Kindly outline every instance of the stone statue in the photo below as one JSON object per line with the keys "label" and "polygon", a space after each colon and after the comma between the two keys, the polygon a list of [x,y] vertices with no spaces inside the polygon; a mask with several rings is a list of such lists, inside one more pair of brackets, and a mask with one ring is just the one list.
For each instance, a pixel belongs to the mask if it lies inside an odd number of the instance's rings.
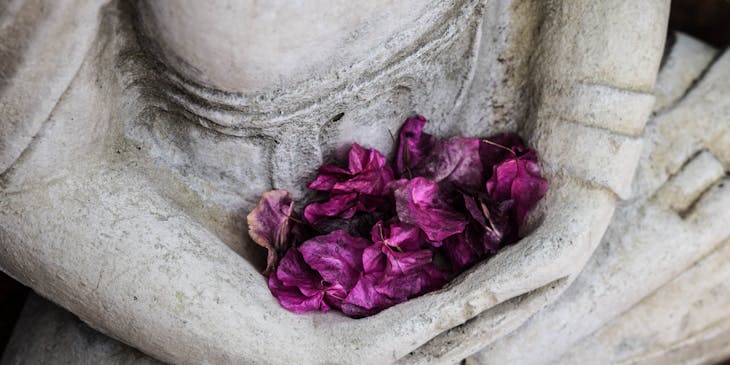
{"label": "stone statue", "polygon": [[[324,0],[300,5],[291,2],[101,1],[62,2],[14,0],[0,6],[2,53],[0,57],[0,268],[96,329],[160,360],[175,363],[404,363],[457,361],[495,341],[505,341],[534,314],[580,283],[579,275],[606,231],[618,199],[630,199],[632,178],[641,158],[644,128],[655,104],[654,83],[664,47],[668,1],[527,1],[497,0],[373,2],[357,5]],[[356,320],[333,314],[294,315],[277,306],[261,275],[263,253],[246,237],[245,216],[265,189],[284,188],[305,200],[304,184],[323,160],[342,158],[342,147],[354,141],[389,151],[391,133],[414,110],[432,119],[429,132],[439,135],[480,135],[516,129],[539,151],[552,189],[530,220],[525,239],[459,277],[442,290],[394,307],[372,317]],[[670,190],[664,204],[679,204]],[[667,189],[684,189],[681,180]]]}

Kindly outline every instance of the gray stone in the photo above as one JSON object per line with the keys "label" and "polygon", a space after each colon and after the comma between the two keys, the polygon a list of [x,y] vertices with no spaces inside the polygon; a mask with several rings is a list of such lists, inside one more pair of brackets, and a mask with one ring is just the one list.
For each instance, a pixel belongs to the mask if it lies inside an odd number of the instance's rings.
{"label": "gray stone", "polygon": [[27,301],[15,327],[14,333],[1,357],[0,364],[5,365],[59,364],[90,365],[162,365],[162,363],[152,359],[132,348],[98,333],[80,321],[72,314],[32,293]]}
{"label": "gray stone", "polygon": [[[730,87],[730,55],[727,51],[714,61],[712,56],[716,51],[708,47],[698,47],[694,40],[680,34],[668,53],[668,60],[682,60],[686,56],[704,60],[704,68],[694,62],[686,68],[690,75],[704,75],[694,84],[682,80],[693,79],[668,61],[660,72],[658,84],[677,86],[681,91],[660,91],[668,95],[685,95],[658,111],[649,123],[645,135],[647,141],[634,182],[634,198],[620,204],[601,244],[578,277],[558,300],[542,309],[521,327],[503,339],[491,342],[474,358],[482,364],[518,363],[523,364],[583,364],[587,362],[644,364],[705,363],[718,360],[727,354],[727,319],[730,300],[722,283],[727,273],[718,264],[723,261],[730,232],[730,183],[725,152],[730,145],[721,142],[730,131]],[[706,302],[706,311],[692,306]],[[696,55],[697,49],[703,50],[707,56]]]}
{"label": "gray stone", "polygon": [[[628,197],[642,146],[641,130],[651,112],[653,85],[662,54],[668,10],[668,1],[540,2],[462,0],[451,2],[416,0],[400,3],[375,2],[360,13],[362,22],[349,22],[359,5],[321,3],[311,9],[328,9],[333,16],[321,20],[321,27],[309,34],[299,31],[306,20],[320,16],[316,11],[302,14],[294,4],[219,3],[127,1],[53,3],[62,24],[84,23],[85,32],[67,58],[39,57],[12,46],[2,60],[5,70],[36,59],[49,69],[79,61],[71,77],[16,78],[7,84],[21,95],[38,95],[39,84],[61,96],[44,100],[43,108],[27,108],[26,101],[0,93],[0,114],[13,116],[0,135],[3,148],[0,183],[0,268],[77,316],[92,327],[164,361],[176,363],[385,363],[459,360],[489,338],[503,337],[556,297],[578,275],[604,233],[619,197]],[[459,277],[442,290],[404,303],[369,318],[354,320],[335,313],[298,315],[284,311],[270,294],[260,273],[262,253],[245,235],[244,217],[265,189],[285,188],[304,201],[303,184],[323,161],[342,157],[343,147],[354,140],[389,151],[390,135],[413,110],[430,118],[429,131],[438,135],[481,135],[516,129],[542,153],[542,166],[551,184],[550,192],[530,218],[525,238]],[[23,18],[0,12],[0,22],[18,30],[14,42],[36,44],[27,34],[47,26],[32,0],[17,0],[9,5],[27,11]],[[249,25],[263,31],[285,23],[293,26],[278,33],[245,34],[252,41],[239,46],[237,35]],[[46,31],[40,45],[67,44],[74,33]],[[482,335],[470,338],[461,325],[472,326]],[[294,65],[291,59],[312,54],[304,63]],[[303,47],[285,48],[297,40]],[[257,73],[271,63],[271,72]]]}

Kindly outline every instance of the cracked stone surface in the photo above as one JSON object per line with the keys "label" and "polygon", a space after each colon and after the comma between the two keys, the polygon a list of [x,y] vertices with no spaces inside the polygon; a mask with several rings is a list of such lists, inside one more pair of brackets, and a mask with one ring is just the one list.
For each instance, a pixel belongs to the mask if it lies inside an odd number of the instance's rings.
{"label": "cracked stone surface", "polygon": [[[644,124],[652,113],[654,84],[664,45],[669,1],[542,2],[463,0],[450,2],[415,0],[402,4],[375,1],[355,26],[347,22],[355,5],[323,2],[334,17],[324,20],[320,35],[298,32],[296,9],[282,4],[268,8],[253,2],[181,3],[179,9],[153,1],[63,2],[13,0],[0,15],[3,36],[3,54],[0,135],[0,269],[71,312],[93,328],[161,360],[173,363],[415,363],[456,361],[520,327],[534,313],[555,300],[577,276],[605,233],[618,199],[631,197],[631,180],[641,159]],[[439,135],[482,135],[516,129],[542,154],[543,168],[551,184],[550,192],[530,218],[526,238],[454,280],[444,289],[357,321],[334,313],[296,315],[279,308],[260,273],[263,254],[247,237],[244,217],[265,190],[285,187],[304,200],[303,184],[323,161],[338,159],[352,140],[389,151],[390,133],[414,110],[430,118],[429,132]],[[247,18],[258,29],[271,29],[273,13],[278,23],[294,22],[286,32],[251,34],[250,50],[230,42]],[[706,147],[719,163],[726,167],[725,134],[717,133]],[[710,174],[701,182],[677,180],[675,187],[691,201],[694,191],[714,178]],[[283,50],[276,47],[314,35],[333,42]],[[320,52],[301,68],[292,67],[290,58],[310,52]],[[398,25],[377,28],[387,13],[406,14]],[[249,73],[262,67],[261,59],[269,59],[277,75]],[[689,232],[694,212],[705,212],[700,203],[684,219]],[[665,158],[680,170],[683,160],[671,154]],[[321,59],[333,49],[344,48],[349,52]],[[680,149],[693,157],[696,141]],[[60,68],[58,58],[42,56],[67,52]],[[661,170],[645,179],[660,182]],[[649,135],[671,136],[670,128]],[[672,126],[680,117],[665,117]],[[338,37],[344,27],[349,38]]]}

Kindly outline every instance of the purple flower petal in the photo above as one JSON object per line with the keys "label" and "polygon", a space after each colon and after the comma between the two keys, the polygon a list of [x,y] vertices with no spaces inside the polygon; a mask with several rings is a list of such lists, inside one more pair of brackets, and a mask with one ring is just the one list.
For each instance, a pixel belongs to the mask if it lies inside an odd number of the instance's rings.
{"label": "purple flower petal", "polygon": [[512,209],[514,201],[510,200],[499,203],[493,201],[484,196],[479,197],[479,199],[470,196],[464,195],[464,204],[470,216],[470,224],[472,228],[470,231],[472,242],[481,241],[481,247],[487,252],[494,253],[504,243],[510,243],[509,240],[516,239],[516,233],[518,231],[510,226],[515,224],[509,220],[509,213]]}
{"label": "purple flower petal", "polygon": [[425,265],[418,269],[407,273],[396,275],[384,275],[383,278],[374,285],[375,290],[379,293],[399,301],[403,301],[426,293],[441,288],[447,281],[447,275],[443,272],[437,269],[435,265]]}
{"label": "purple flower petal", "polygon": [[526,215],[546,193],[548,188],[548,183],[541,175],[539,165],[532,159],[534,155],[534,151],[529,151],[526,155],[507,159],[494,167],[494,172],[491,178],[487,181],[486,185],[487,191],[492,199],[501,202],[509,200],[513,200],[516,217],[516,222],[518,227],[522,224]]}
{"label": "purple flower petal", "polygon": [[513,133],[502,133],[483,139],[483,142],[480,146],[480,155],[484,168],[484,172],[488,175],[487,178],[491,177],[493,166],[503,161],[508,158],[520,155],[529,150],[524,144],[523,140],[517,135]]}
{"label": "purple flower petal", "polygon": [[347,180],[351,175],[349,171],[344,169],[333,166],[322,166],[319,170],[319,175],[315,178],[316,179],[307,185],[309,189],[321,191],[331,191],[338,182]]}
{"label": "purple flower petal", "polygon": [[458,137],[447,140],[438,142],[431,153],[425,159],[421,167],[415,170],[415,175],[425,177],[434,182],[441,182],[459,189],[471,191],[476,191],[482,189],[486,180],[484,172],[484,167],[481,158],[480,149],[483,142],[477,138],[467,138]]}
{"label": "purple flower petal", "polygon": [[284,286],[295,286],[305,290],[313,289],[317,290],[321,289],[320,284],[321,279],[320,275],[309,266],[304,260],[302,255],[296,247],[293,247],[288,250],[282,259],[274,275],[281,281]]}
{"label": "purple flower petal", "polygon": [[376,196],[385,196],[388,192],[386,188],[388,183],[394,179],[392,170],[387,164],[385,157],[378,151],[374,149],[366,149],[355,143],[353,144],[349,153],[349,164],[347,170],[332,166],[325,166],[320,168],[318,177],[307,186],[313,190],[328,191],[335,194],[348,193],[357,193]]}
{"label": "purple flower petal", "polygon": [[437,246],[446,238],[452,235],[460,233],[464,230],[467,222],[464,216],[452,210],[449,205],[440,194],[438,185],[421,177],[417,177],[405,182],[400,182],[394,193],[395,197],[397,214],[400,221],[418,226],[432,243]]}
{"label": "purple flower petal", "polygon": [[420,229],[416,226],[410,224],[399,222],[391,222],[390,224],[386,224],[379,220],[373,227],[371,231],[371,240],[374,242],[382,242],[401,251],[411,251],[420,249],[424,242],[424,238],[421,233]]}
{"label": "purple flower petal", "polygon": [[387,274],[399,274],[408,273],[432,262],[433,252],[427,249],[421,249],[424,240],[419,228],[408,224],[398,222],[385,226],[382,221],[374,226],[371,234],[374,244],[366,249],[363,255],[364,268],[366,273],[378,272],[383,271]]}
{"label": "purple flower petal", "polygon": [[358,193],[352,193],[348,194],[340,194],[331,196],[328,201],[311,203],[305,207],[303,215],[307,222],[314,224],[324,218],[330,217],[349,218],[353,217],[357,209],[357,203]]}
{"label": "purple flower petal", "polygon": [[271,292],[277,299],[282,307],[283,307],[290,311],[297,313],[303,313],[315,310],[319,310],[322,306],[324,294],[320,291],[314,295],[308,296],[303,294],[297,286],[286,286],[274,275],[270,275],[268,281],[268,285]]}
{"label": "purple flower petal", "polygon": [[460,272],[483,257],[484,253],[477,244],[474,243],[473,236],[467,232],[462,233],[462,234],[451,236],[444,241],[442,248],[452,266],[452,269],[456,272]]}
{"label": "purple flower petal", "polygon": [[381,273],[385,271],[388,263],[388,259],[383,252],[383,246],[382,242],[378,242],[364,249],[362,258],[363,266],[363,271],[368,274],[373,273]]}
{"label": "purple flower petal", "polygon": [[401,274],[406,274],[422,268],[432,263],[433,255],[433,251],[426,249],[407,252],[398,252],[386,245],[382,245],[385,251],[385,255],[387,258],[386,273]]}
{"label": "purple flower petal", "polygon": [[324,292],[321,286],[321,279],[318,274],[309,268],[296,248],[290,248],[283,257],[276,271],[269,276],[268,283],[270,290],[284,308],[297,313],[301,313],[313,310],[320,309],[326,310],[328,307],[324,301]]}
{"label": "purple flower petal", "polygon": [[313,238],[303,243],[299,248],[305,262],[319,273],[326,282],[340,285],[346,289],[351,289],[356,283],[360,274],[363,270],[362,255],[365,248],[372,244],[369,240],[362,238],[357,238],[350,236],[347,232],[340,230],[326,235]]}
{"label": "purple flower petal", "polygon": [[383,280],[383,273],[376,274],[365,274],[361,275],[357,283],[350,292],[342,306],[342,312],[350,316],[357,317],[368,316],[376,313],[384,309],[403,301],[390,298],[376,290],[376,285]]}
{"label": "purple flower petal", "polygon": [[[325,287],[325,299],[324,303],[329,307],[341,309],[345,299],[348,295],[348,291],[342,286],[338,284],[333,284]],[[326,311],[328,309],[322,309],[322,311]]]}
{"label": "purple flower petal", "polygon": [[291,246],[290,235],[293,225],[290,218],[295,216],[293,211],[294,203],[289,192],[282,190],[273,190],[263,194],[257,207],[247,216],[247,220],[249,228],[249,234],[253,241],[268,250],[267,266],[263,274],[267,275],[273,271],[277,264],[278,258],[287,248]]}
{"label": "purple flower petal", "polygon": [[429,134],[423,133],[423,129],[427,121],[423,116],[418,115],[407,119],[401,129],[399,135],[399,143],[395,162],[397,174],[401,177],[412,177],[411,173],[431,151],[435,142],[435,138]]}

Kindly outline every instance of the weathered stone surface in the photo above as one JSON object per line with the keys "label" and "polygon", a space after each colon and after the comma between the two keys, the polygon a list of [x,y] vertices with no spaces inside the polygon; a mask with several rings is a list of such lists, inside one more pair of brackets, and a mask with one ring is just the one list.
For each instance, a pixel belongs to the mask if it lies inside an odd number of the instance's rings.
{"label": "weathered stone surface", "polygon": [[97,332],[80,321],[72,314],[32,293],[28,299],[17,323],[12,337],[0,359],[0,364],[7,365],[36,364],[113,365],[163,365],[134,349]]}
{"label": "weathered stone surface", "polygon": [[623,364],[716,364],[730,355],[730,268],[727,264],[730,260],[730,241],[724,241],[719,247],[658,290],[596,332],[580,341],[555,363],[562,364],[584,364],[588,363]]}
{"label": "weathered stone surface", "polygon": [[[620,204],[601,244],[579,276],[558,300],[542,309],[521,327],[503,339],[491,343],[474,358],[482,364],[518,363],[523,364],[545,364],[622,363],[641,364],[702,363],[720,359],[725,353],[729,299],[723,283],[727,274],[718,264],[723,261],[730,232],[730,182],[721,152],[727,147],[718,143],[729,130],[730,96],[730,53],[726,52],[712,63],[712,57],[691,56],[703,60],[706,71],[697,71],[697,64],[688,65],[690,75],[705,74],[693,87],[682,70],[668,62],[659,74],[658,83],[683,88],[681,92],[662,90],[666,95],[686,95],[663,109],[649,122],[645,137],[647,141],[634,184],[635,197]],[[680,34],[669,51],[668,59],[677,61],[687,52],[695,52],[700,49],[710,56],[716,52],[708,47],[696,47],[696,41]],[[706,302],[706,311],[694,307]]]}
{"label": "weathered stone surface", "polygon": [[99,27],[99,10],[106,2],[91,0],[75,0],[64,3],[49,1],[6,1],[0,7],[0,15],[2,19],[0,57],[0,109],[2,113],[0,120],[0,173],[6,171],[22,154],[47,120],[69,84],[77,74],[86,54],[91,47]]}
{"label": "weathered stone surface", "polygon": [[[110,2],[93,20],[101,24],[73,80],[42,80],[66,91],[23,154],[0,177],[0,268],[102,331],[162,360],[177,363],[362,363],[413,362],[458,360],[488,338],[502,337],[560,294],[586,263],[608,224],[618,196],[626,196],[640,152],[639,132],[650,110],[651,90],[662,53],[668,6],[666,1],[553,2],[479,1],[432,2],[408,1],[414,11],[396,27],[375,28],[376,20],[366,32],[353,31],[349,53],[332,58],[332,65],[313,57],[308,75],[260,76],[245,74],[227,77],[232,68],[260,64],[261,60],[196,37],[224,37],[249,19],[267,29],[272,24],[246,11],[249,3],[225,11],[210,4],[189,3],[189,15],[157,2]],[[285,188],[304,199],[303,185],[317,166],[354,139],[388,150],[391,142],[385,134],[413,110],[430,118],[429,133],[479,135],[510,129],[519,130],[540,152],[552,189],[531,218],[526,238],[461,276],[444,289],[397,306],[369,318],[354,320],[333,313],[296,315],[281,309],[269,293],[260,271],[261,253],[246,237],[242,218],[266,188]],[[336,36],[333,43],[288,51],[274,69],[295,73],[288,58],[306,51],[322,51],[342,43]],[[251,49],[263,49],[296,35],[296,26],[280,35],[267,35]],[[404,5],[376,3],[363,19],[374,19],[389,6],[399,15]],[[323,19],[325,35],[345,26],[342,19]],[[463,340],[463,323],[482,334]],[[99,4],[66,4],[91,13]],[[188,34],[206,25],[218,27],[209,34]],[[168,28],[158,40],[149,24]],[[34,84],[16,84],[31,94]],[[602,107],[590,114],[591,103]],[[616,103],[629,106],[615,111]]]}

